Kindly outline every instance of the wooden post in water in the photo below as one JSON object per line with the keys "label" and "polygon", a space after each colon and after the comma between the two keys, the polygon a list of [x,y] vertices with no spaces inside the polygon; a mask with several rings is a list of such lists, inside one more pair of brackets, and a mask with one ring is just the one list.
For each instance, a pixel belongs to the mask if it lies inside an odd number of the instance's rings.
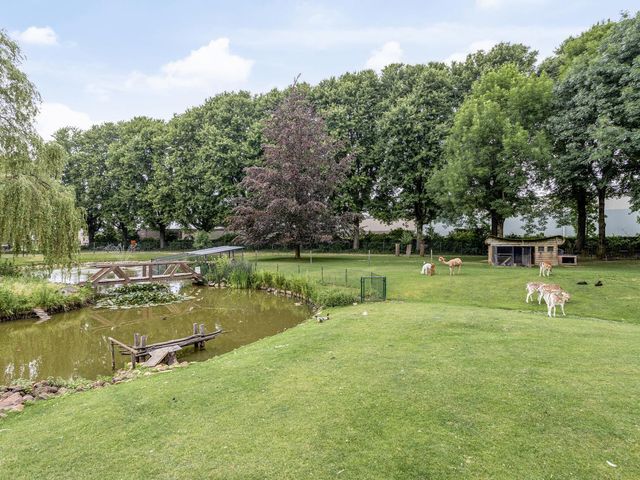
{"label": "wooden post in water", "polygon": [[114,343],[110,341],[111,358],[112,362],[112,370],[115,370],[116,366],[115,355],[115,347]]}

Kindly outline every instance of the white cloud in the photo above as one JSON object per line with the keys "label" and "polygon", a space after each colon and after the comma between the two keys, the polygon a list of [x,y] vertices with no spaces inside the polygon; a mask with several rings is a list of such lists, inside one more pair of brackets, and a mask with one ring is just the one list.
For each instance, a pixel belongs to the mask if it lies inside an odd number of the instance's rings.
{"label": "white cloud", "polygon": [[397,41],[388,41],[379,49],[373,51],[366,63],[366,68],[370,68],[379,71],[383,69],[387,65],[401,62],[403,57],[403,51],[400,45]]}
{"label": "white cloud", "polygon": [[459,62],[463,62],[466,58],[468,54],[481,50],[488,51],[499,42],[492,40],[482,40],[473,42],[463,51],[456,52],[452,54],[447,58],[445,60],[446,63]]}
{"label": "white cloud", "polygon": [[239,83],[244,83],[248,80],[254,61],[230,53],[229,38],[219,38],[202,47],[192,51],[186,57],[166,64],[161,67],[160,73],[151,75],[135,71],[128,75],[124,82],[123,88],[127,90],[150,89],[154,91],[165,91],[177,88],[194,88],[210,92],[231,87],[237,87]]}
{"label": "white cloud", "polygon": [[71,126],[86,129],[90,127],[93,123],[87,113],[74,110],[65,104],[52,102],[43,102],[36,119],[36,128],[39,134],[46,140],[50,140],[53,133],[60,128]]}
{"label": "white cloud", "polygon": [[41,27],[31,26],[21,32],[14,32],[13,35],[18,41],[27,44],[49,46],[58,44],[58,37],[54,30],[50,27]]}

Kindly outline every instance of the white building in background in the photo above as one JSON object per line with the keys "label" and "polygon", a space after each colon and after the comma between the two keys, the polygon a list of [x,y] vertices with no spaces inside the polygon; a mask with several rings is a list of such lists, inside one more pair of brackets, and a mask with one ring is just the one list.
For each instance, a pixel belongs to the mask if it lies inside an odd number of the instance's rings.
{"label": "white building in background", "polygon": [[[640,213],[631,211],[630,201],[629,197],[622,197],[620,198],[608,199],[605,201],[606,229],[607,236],[635,236],[640,234],[640,224],[637,219]],[[543,235],[547,236],[560,235],[571,236],[575,235],[574,229],[570,226],[564,227],[557,227],[554,220],[550,219]],[[523,222],[518,218],[511,218],[506,220],[504,229],[506,235],[514,234],[517,235],[525,235],[523,227]]]}
{"label": "white building in background", "polygon": [[[640,235],[640,224],[638,220],[640,213],[631,211],[629,197],[623,197],[615,199],[608,199],[605,203],[607,236],[633,236]],[[387,224],[374,218],[365,218],[361,224],[361,228],[367,233],[386,233],[399,228],[415,231],[415,223],[411,221],[398,221]],[[520,218],[510,218],[505,221],[504,234],[525,236],[524,223]],[[553,219],[549,219],[547,226],[544,232],[544,236],[552,236],[556,235],[575,236],[573,227],[558,227]],[[454,227],[437,222],[434,226],[435,232],[441,235],[445,235],[452,231]]]}

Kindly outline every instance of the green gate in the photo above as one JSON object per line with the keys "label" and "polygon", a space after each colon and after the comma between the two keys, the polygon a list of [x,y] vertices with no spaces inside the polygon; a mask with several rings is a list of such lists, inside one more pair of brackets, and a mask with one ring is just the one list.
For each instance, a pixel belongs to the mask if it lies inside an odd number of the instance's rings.
{"label": "green gate", "polygon": [[387,289],[386,276],[381,276],[372,274],[368,276],[362,276],[360,280],[360,295],[361,303],[368,301],[386,301]]}

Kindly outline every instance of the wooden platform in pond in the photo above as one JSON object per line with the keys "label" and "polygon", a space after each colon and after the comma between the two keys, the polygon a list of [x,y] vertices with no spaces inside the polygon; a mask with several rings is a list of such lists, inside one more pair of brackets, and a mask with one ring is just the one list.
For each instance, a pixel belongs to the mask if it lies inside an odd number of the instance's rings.
{"label": "wooden platform in pond", "polygon": [[87,265],[91,268],[100,269],[90,277],[85,283],[97,285],[130,284],[130,283],[164,281],[190,279],[199,282],[203,282],[203,277],[198,273],[185,261],[160,261],[136,262],[100,262]]}
{"label": "wooden platform in pond", "polygon": [[111,351],[112,363],[112,367],[114,370],[116,365],[115,356],[116,346],[122,355],[130,355],[132,366],[134,369],[137,363],[141,363],[146,366],[154,366],[161,362],[171,354],[175,357],[175,353],[185,347],[193,345],[196,351],[200,349],[204,348],[206,342],[215,338],[224,332],[218,327],[214,332],[208,333],[205,332],[204,324],[199,324],[193,323],[193,335],[185,337],[147,345],[147,335],[134,334],[134,345],[128,345],[111,337],[108,337]]}

